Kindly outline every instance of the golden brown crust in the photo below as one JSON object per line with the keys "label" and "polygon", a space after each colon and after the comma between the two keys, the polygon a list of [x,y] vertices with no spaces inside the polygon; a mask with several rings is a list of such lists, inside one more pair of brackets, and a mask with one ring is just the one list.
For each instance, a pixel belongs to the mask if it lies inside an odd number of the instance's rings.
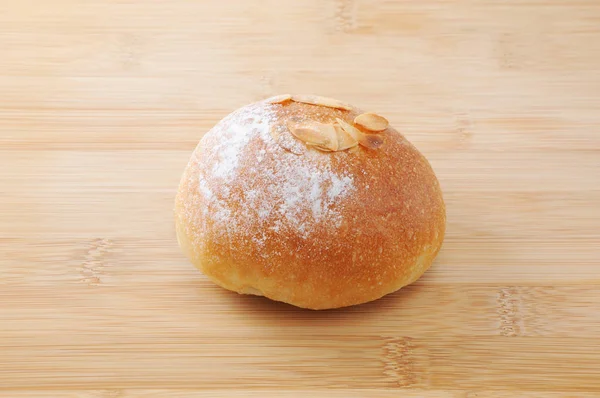
{"label": "golden brown crust", "polygon": [[258,294],[301,307],[316,309],[336,308],[371,301],[413,282],[421,276],[431,264],[441,247],[445,231],[445,208],[438,180],[425,157],[397,131],[390,127],[381,132],[385,142],[378,150],[359,147],[337,152],[322,152],[294,138],[287,129],[286,122],[311,120],[331,124],[339,117],[350,124],[361,111],[340,109],[286,100],[281,103],[271,103],[267,100],[244,107],[225,118],[203,137],[184,172],[176,199],[176,221],[178,238],[182,249],[194,264],[219,285],[239,293]]}

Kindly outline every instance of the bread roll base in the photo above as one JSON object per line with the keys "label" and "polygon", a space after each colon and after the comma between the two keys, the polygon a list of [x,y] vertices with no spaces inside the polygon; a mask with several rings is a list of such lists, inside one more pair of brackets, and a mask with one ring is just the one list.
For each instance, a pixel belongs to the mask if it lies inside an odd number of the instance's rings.
{"label": "bread roll base", "polygon": [[352,106],[348,110],[290,101],[277,104],[261,101],[239,109],[222,120],[202,138],[183,174],[175,203],[177,238],[183,251],[193,264],[218,285],[241,294],[261,295],[300,307],[314,309],[338,308],[372,301],[414,282],[429,268],[441,247],[445,231],[445,208],[438,180],[425,157],[391,126],[382,132],[386,141],[380,149],[355,148],[338,152],[321,152],[292,137],[287,127],[289,121],[301,122],[307,120],[330,124],[338,117],[350,123],[362,112]]}

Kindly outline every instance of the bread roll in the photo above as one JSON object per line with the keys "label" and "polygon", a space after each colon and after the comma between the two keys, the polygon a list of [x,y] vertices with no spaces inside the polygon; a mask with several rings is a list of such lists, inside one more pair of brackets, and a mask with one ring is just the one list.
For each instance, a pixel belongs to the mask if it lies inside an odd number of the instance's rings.
{"label": "bread roll", "polygon": [[175,201],[176,232],[180,246],[192,263],[218,285],[238,293],[259,295],[308,309],[330,309],[363,303],[377,299],[417,280],[430,266],[441,247],[445,231],[445,207],[439,183],[427,159],[380,115],[363,112],[355,107],[324,97],[282,95],[242,107],[224,118],[202,137],[183,174]]}

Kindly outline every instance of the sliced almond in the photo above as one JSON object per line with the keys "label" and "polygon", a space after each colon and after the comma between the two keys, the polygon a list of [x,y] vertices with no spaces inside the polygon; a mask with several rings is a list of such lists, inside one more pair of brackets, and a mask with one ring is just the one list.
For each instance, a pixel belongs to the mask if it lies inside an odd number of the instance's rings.
{"label": "sliced almond", "polygon": [[344,130],[362,146],[368,148],[372,149],[376,149],[382,146],[384,142],[383,136],[379,134],[365,134],[353,126],[342,119],[336,118],[337,121]]}
{"label": "sliced almond", "polygon": [[335,124],[334,127],[336,131],[338,146],[338,151],[342,151],[356,146],[358,145],[358,141],[348,134],[339,124]]}
{"label": "sliced almond", "polygon": [[334,151],[326,147],[323,147],[323,146],[311,143],[305,143],[309,146],[311,146],[321,151],[326,152],[334,152]]}
{"label": "sliced almond", "polygon": [[293,95],[291,98],[293,101],[303,103],[322,106],[327,107],[338,109],[348,110],[352,110],[351,106],[340,101],[332,98],[310,95]]}
{"label": "sliced almond", "polygon": [[274,96],[265,100],[267,102],[273,104],[278,104],[292,99],[292,95],[290,94],[284,94],[280,95]]}
{"label": "sliced almond", "polygon": [[323,146],[332,151],[336,151],[339,150],[339,146],[338,141],[337,132],[333,124],[328,124],[318,123],[319,128],[322,134],[328,138],[329,144]]}
{"label": "sliced almond", "polygon": [[363,140],[359,141],[359,144],[365,147],[372,149],[377,149],[381,147],[384,143],[384,136],[380,134],[365,134]]}
{"label": "sliced almond", "polygon": [[344,120],[340,118],[336,118],[336,120],[344,131],[350,135],[355,141],[360,142],[361,137],[364,135],[361,131]]}
{"label": "sliced almond", "polygon": [[354,123],[363,127],[368,130],[373,131],[382,131],[386,129],[389,125],[389,123],[387,119],[375,113],[364,113],[359,115],[354,119]]}
{"label": "sliced almond", "polygon": [[308,144],[317,145],[329,149],[333,151],[337,150],[338,145],[336,132],[332,125],[328,125],[313,121],[306,122],[296,124],[292,122],[287,125],[290,131],[294,136]]}
{"label": "sliced almond", "polygon": [[297,138],[306,143],[308,142],[320,145],[323,145],[328,143],[327,137],[324,137],[319,128],[313,125],[304,123],[305,124],[297,124],[289,123],[288,126],[290,132]]}

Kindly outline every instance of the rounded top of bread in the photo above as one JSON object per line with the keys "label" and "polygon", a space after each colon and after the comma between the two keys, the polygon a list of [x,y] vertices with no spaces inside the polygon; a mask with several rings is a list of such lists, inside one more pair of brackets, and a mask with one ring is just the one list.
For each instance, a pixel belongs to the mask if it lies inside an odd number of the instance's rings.
{"label": "rounded top of bread", "polygon": [[[425,157],[384,119],[332,99],[304,96],[279,96],[242,107],[224,118],[201,139],[183,175],[176,201],[176,217],[180,244],[193,262],[218,284],[241,293],[259,294],[306,308],[332,308],[361,303],[378,298],[416,280],[429,266],[441,246],[445,229],[445,208],[438,180]],[[357,129],[362,138],[372,135],[374,145],[356,145],[343,149],[343,145],[326,139],[331,130],[340,134],[340,128]],[[324,135],[311,136],[314,128],[328,129],[324,140],[316,144]]]}

